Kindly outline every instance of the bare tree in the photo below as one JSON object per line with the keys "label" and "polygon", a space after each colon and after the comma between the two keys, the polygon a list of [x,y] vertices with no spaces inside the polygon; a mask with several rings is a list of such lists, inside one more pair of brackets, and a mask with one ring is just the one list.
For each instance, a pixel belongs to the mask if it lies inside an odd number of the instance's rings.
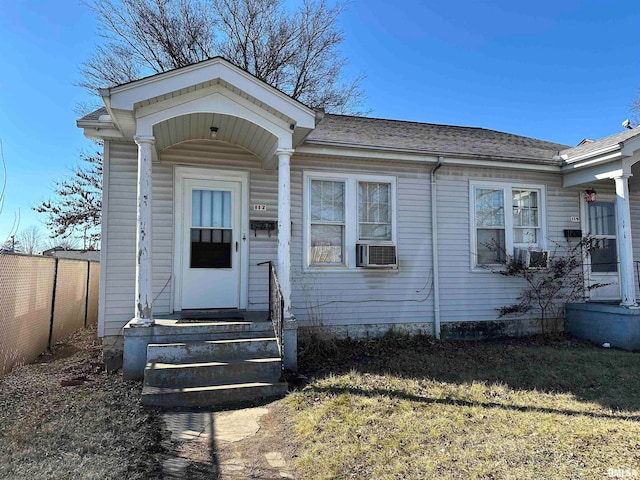
{"label": "bare tree", "polygon": [[15,250],[21,253],[32,255],[39,254],[42,250],[44,237],[43,233],[39,227],[35,225],[32,225],[20,231],[20,232],[17,236],[17,241],[20,247]]}
{"label": "bare tree", "polygon": [[362,102],[361,76],[347,80],[342,73],[347,62],[338,50],[345,36],[337,23],[346,3],[339,2],[333,7],[329,7],[326,0],[305,0],[295,12],[287,9],[281,0],[92,0],[89,7],[97,14],[100,33],[105,41],[84,65],[81,85],[95,93],[96,88],[111,86],[198,62],[217,55],[221,55],[259,78],[311,107],[338,113],[355,113]]}
{"label": "bare tree", "polygon": [[86,165],[75,166],[72,177],[56,182],[54,191],[56,195],[56,199],[44,201],[34,208],[34,210],[47,215],[46,224],[51,233],[51,237],[55,237],[59,239],[81,239],[83,249],[95,248],[100,240],[99,226],[101,221],[102,199],[102,156],[99,151],[92,155],[82,154],[81,158]]}
{"label": "bare tree", "polygon": [[18,239],[17,239],[15,234],[11,234],[6,240],[0,247],[0,253],[19,253],[21,250],[20,244]]}
{"label": "bare tree", "polygon": [[630,107],[630,110],[633,116],[632,120],[633,120],[634,124],[639,125],[640,123],[640,88],[636,97],[633,101]]}
{"label": "bare tree", "polygon": [[195,63],[210,57],[213,51],[213,29],[216,23],[211,16],[211,9],[206,1],[200,0],[94,0],[87,4],[97,16],[99,33],[104,39],[106,43],[97,47],[93,56],[85,63],[83,71],[84,81],[80,84],[95,93],[96,88],[112,86],[138,79],[151,73],[158,73]]}

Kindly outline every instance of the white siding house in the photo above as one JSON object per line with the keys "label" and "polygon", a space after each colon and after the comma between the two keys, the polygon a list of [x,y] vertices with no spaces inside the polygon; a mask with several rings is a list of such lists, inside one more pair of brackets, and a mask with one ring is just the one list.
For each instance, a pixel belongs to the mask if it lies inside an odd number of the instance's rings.
{"label": "white siding house", "polygon": [[[640,256],[640,183],[632,176],[640,156],[640,129],[574,147],[483,129],[316,113],[221,58],[215,59],[102,91],[105,107],[77,121],[87,136],[104,140],[104,206],[99,331],[108,353],[120,355],[125,324],[150,325],[156,316],[192,309],[268,310],[269,302],[268,270],[262,262],[273,261],[283,290],[286,332],[318,326],[341,336],[376,336],[392,328],[438,336],[467,337],[540,332],[538,318],[498,318],[496,308],[514,302],[523,287],[517,280],[492,273],[483,264],[491,263],[483,250],[486,239],[497,240],[510,255],[516,248],[551,250],[568,242],[564,230],[602,235],[614,260],[611,268],[585,269],[596,281],[606,277],[610,287],[592,297],[635,309],[638,290],[633,261]],[[597,190],[598,210],[584,199],[587,189]],[[387,254],[387,259],[368,265],[364,255]],[[256,221],[274,222],[274,230],[251,228]],[[216,268],[197,268],[212,260]]]}

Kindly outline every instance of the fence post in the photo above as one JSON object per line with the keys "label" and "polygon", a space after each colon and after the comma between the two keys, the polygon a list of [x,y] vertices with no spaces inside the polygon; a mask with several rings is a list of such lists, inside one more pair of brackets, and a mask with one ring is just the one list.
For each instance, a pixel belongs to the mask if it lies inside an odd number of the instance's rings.
{"label": "fence post", "polygon": [[51,305],[50,324],[48,344],[49,350],[51,347],[53,331],[54,321],[55,306],[56,294],[57,281],[58,273],[58,265],[59,261],[58,257],[55,257],[54,278],[53,283],[52,300]]}
{"label": "fence post", "polygon": [[87,259],[87,277],[86,281],[85,298],[85,309],[84,324],[84,328],[87,328],[88,312],[89,295],[90,279],[90,271],[91,261]]}

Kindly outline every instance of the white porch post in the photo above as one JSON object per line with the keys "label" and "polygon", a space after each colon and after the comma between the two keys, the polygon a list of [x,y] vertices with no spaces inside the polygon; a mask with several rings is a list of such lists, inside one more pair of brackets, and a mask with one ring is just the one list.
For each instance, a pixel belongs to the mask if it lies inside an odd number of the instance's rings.
{"label": "white porch post", "polygon": [[284,313],[285,321],[292,316],[291,311],[291,290],[290,267],[290,250],[291,228],[290,203],[290,159],[294,151],[291,149],[278,149],[277,152],[279,162],[278,167],[278,244],[277,273],[282,291],[284,302]]}
{"label": "white porch post", "polygon": [[134,140],[138,146],[138,174],[137,197],[137,219],[136,258],[135,311],[135,318],[129,323],[140,326],[152,326],[154,322],[152,315],[152,276],[151,253],[152,205],[151,179],[152,151],[155,140],[154,136],[135,136]]}
{"label": "white porch post", "polygon": [[628,181],[630,174],[624,174],[620,176],[614,177],[616,190],[617,224],[617,234],[619,249],[621,293],[621,306],[629,307],[633,307],[637,306],[635,293],[632,240],[630,214],[629,192]]}
{"label": "white porch post", "polygon": [[284,347],[283,363],[285,368],[292,371],[297,371],[297,321],[291,312],[291,273],[290,250],[291,231],[290,196],[290,159],[295,150],[282,148],[276,151],[278,158],[278,244],[277,273],[282,291],[284,307],[283,341]]}

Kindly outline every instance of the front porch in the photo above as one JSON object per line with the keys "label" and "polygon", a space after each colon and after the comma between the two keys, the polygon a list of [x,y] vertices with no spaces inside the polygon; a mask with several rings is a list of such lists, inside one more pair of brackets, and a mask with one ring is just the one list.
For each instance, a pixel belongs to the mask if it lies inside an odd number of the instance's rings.
{"label": "front porch", "polygon": [[284,395],[288,385],[281,380],[283,371],[280,344],[268,311],[233,310],[194,310],[175,312],[169,315],[159,315],[151,326],[141,327],[130,321],[124,328],[124,379],[144,380],[143,403],[148,406],[175,407],[211,406],[235,402],[255,401]]}
{"label": "front porch", "polygon": [[640,308],[631,308],[604,303],[576,303],[566,305],[566,312],[565,327],[566,331],[576,336],[601,345],[607,342],[611,347],[634,351],[640,350]]}

